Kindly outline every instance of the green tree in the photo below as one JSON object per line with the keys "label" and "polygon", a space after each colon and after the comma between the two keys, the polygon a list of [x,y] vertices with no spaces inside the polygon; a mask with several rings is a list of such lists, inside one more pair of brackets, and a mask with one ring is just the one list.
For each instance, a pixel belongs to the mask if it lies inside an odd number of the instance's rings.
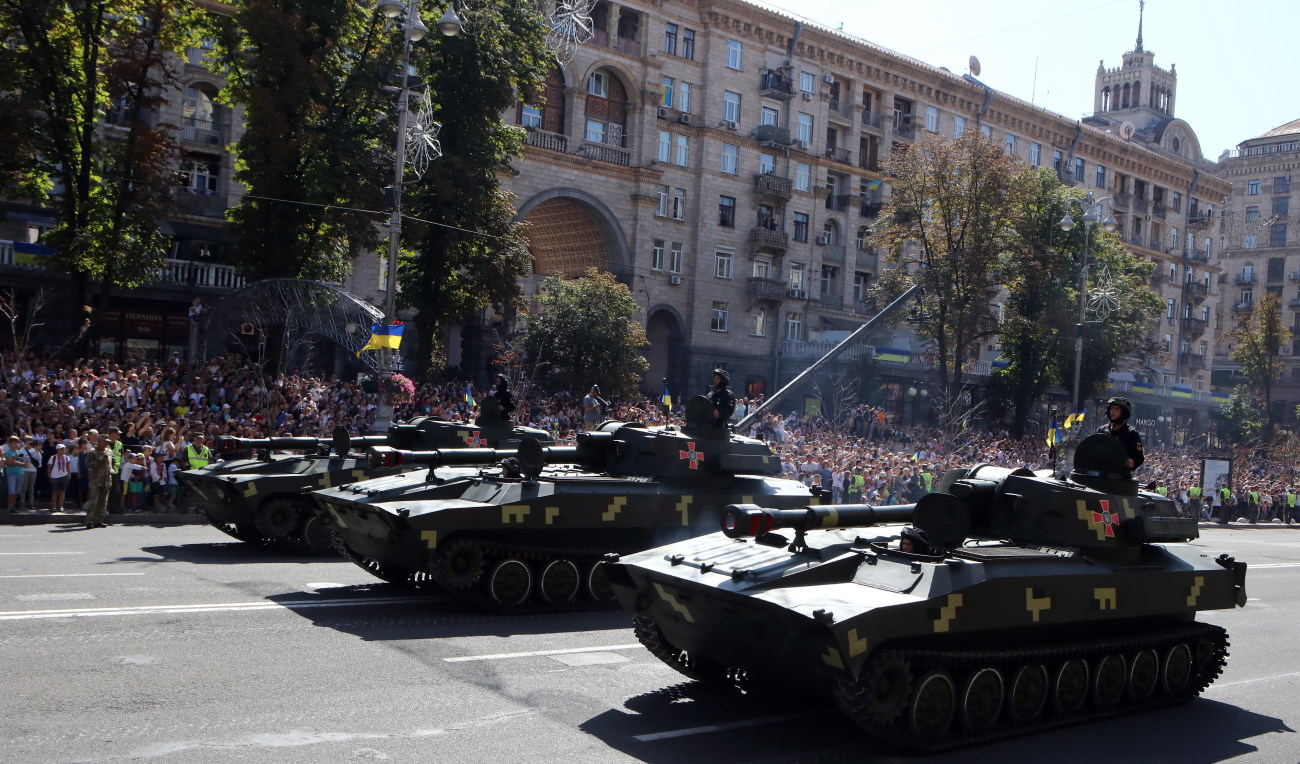
{"label": "green tree", "polygon": [[629,289],[610,274],[590,269],[585,277],[570,282],[557,274],[545,280],[539,300],[541,311],[525,316],[522,341],[525,356],[536,381],[552,390],[567,390],[576,394],[586,391],[591,384],[599,384],[606,395],[633,395],[649,365],[638,349],[650,345],[643,327],[630,318],[641,310]]}
{"label": "green tree", "polygon": [[102,0],[98,2],[53,3],[36,0],[8,0],[0,5],[0,73],[0,141],[8,144],[1,154],[4,189],[52,210],[56,221],[44,240],[56,249],[55,265],[73,276],[75,305],[86,304],[89,279],[102,279],[104,300],[111,288],[136,286],[153,279],[166,253],[166,242],[155,221],[167,206],[177,159],[173,125],[162,123],[157,114],[165,87],[174,83],[175,55],[184,50],[198,13],[187,0]]}
{"label": "green tree", "polygon": [[955,141],[927,135],[910,148],[894,154],[886,170],[893,176],[891,199],[873,230],[872,241],[892,267],[881,274],[876,295],[889,299],[914,282],[924,288],[915,324],[917,332],[933,345],[941,389],[951,398],[960,394],[965,367],[975,359],[980,341],[996,332],[996,318],[990,308],[989,296],[998,284],[998,261],[1005,247],[1005,232],[1010,224],[1007,197],[1015,170],[1014,162],[1000,146],[984,138],[977,130],[968,130]]}
{"label": "green tree", "polygon": [[1265,421],[1258,408],[1249,389],[1244,386],[1237,386],[1227,401],[1221,404],[1219,411],[1215,414],[1218,436],[1232,446],[1251,446],[1259,443],[1265,427]]}
{"label": "green tree", "polygon": [[1281,297],[1267,291],[1254,305],[1245,322],[1237,329],[1226,334],[1224,340],[1231,343],[1230,359],[1240,365],[1241,374],[1246,377],[1255,403],[1264,413],[1263,439],[1267,441],[1271,439],[1275,422],[1271,394],[1274,383],[1282,374],[1285,364],[1281,357],[1281,349],[1291,342],[1291,333],[1282,322]]}

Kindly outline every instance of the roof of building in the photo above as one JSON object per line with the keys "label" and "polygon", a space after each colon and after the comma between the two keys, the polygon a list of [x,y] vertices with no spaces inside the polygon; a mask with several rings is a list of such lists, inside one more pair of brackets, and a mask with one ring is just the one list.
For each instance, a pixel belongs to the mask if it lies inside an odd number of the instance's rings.
{"label": "roof of building", "polygon": [[1291,135],[1300,134],[1300,119],[1297,119],[1272,129],[1256,137],[1256,139],[1276,137]]}

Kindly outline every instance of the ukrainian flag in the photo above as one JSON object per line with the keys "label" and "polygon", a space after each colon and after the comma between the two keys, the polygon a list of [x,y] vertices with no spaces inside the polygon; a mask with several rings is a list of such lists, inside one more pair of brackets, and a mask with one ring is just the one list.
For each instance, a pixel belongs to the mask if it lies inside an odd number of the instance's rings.
{"label": "ukrainian flag", "polygon": [[1178,398],[1189,399],[1193,397],[1193,394],[1191,386],[1180,386],[1176,385],[1171,388],[1171,397]]}
{"label": "ukrainian flag", "polygon": [[1221,404],[1226,403],[1230,398],[1230,394],[1222,392],[1211,392],[1210,397],[1211,402]]}
{"label": "ukrainian flag", "polygon": [[1082,424],[1084,417],[1084,411],[1077,411],[1079,412],[1074,412],[1067,415],[1064,421],[1064,429],[1070,429],[1075,424]]}
{"label": "ukrainian flag", "polygon": [[466,404],[472,406],[476,404],[472,391],[472,385],[466,387],[464,396]]}
{"label": "ukrainian flag", "polygon": [[1155,394],[1155,389],[1153,385],[1142,383],[1134,383],[1132,386],[1132,391],[1136,393],[1151,394]]}
{"label": "ukrainian flag", "polygon": [[398,349],[400,346],[404,325],[403,321],[396,321],[392,324],[386,325],[379,323],[372,323],[371,329],[372,333],[366,344],[357,352],[358,357],[367,350],[376,349]]}
{"label": "ukrainian flag", "polygon": [[875,359],[881,361],[886,361],[900,363],[907,363],[910,359],[911,352],[909,350],[881,347],[875,348]]}
{"label": "ukrainian flag", "polygon": [[1061,426],[1054,416],[1049,426],[1047,434],[1047,445],[1051,447],[1063,442],[1063,435]]}
{"label": "ukrainian flag", "polygon": [[45,265],[46,257],[53,254],[53,250],[45,245],[21,242],[13,242],[14,264],[36,266]]}
{"label": "ukrainian flag", "polygon": [[876,191],[880,189],[882,185],[882,182],[878,180],[872,180],[867,183],[866,187],[868,191]]}
{"label": "ukrainian flag", "polygon": [[671,409],[672,405],[672,398],[669,391],[668,387],[665,385],[661,399],[662,404],[667,408]]}

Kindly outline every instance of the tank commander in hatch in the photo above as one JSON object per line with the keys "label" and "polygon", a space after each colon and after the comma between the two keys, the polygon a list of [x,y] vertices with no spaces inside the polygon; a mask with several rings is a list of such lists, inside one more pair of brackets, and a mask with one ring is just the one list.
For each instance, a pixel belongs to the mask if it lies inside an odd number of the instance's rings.
{"label": "tank commander in hatch", "polygon": [[930,544],[924,531],[918,528],[908,527],[901,532],[899,544],[900,551],[911,554],[934,555],[938,553],[934,546]]}
{"label": "tank commander in hatch", "polygon": [[714,408],[712,422],[712,426],[723,428],[727,426],[736,406],[735,397],[729,386],[730,381],[728,372],[720,368],[714,370],[712,385],[707,395]]}
{"label": "tank commander in hatch", "polygon": [[1106,408],[1108,423],[1099,428],[1097,432],[1108,434],[1118,439],[1125,448],[1128,456],[1127,463],[1130,473],[1144,463],[1143,445],[1140,434],[1127,423],[1132,411],[1129,401],[1121,397],[1112,397],[1106,401]]}

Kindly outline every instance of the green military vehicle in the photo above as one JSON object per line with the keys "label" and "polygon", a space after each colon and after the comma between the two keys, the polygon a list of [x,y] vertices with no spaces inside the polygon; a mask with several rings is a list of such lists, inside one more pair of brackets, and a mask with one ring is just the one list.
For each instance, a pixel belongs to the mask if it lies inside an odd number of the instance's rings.
{"label": "green military vehicle", "polygon": [[[776,510],[740,505],[727,508],[721,532],[607,561],[607,580],[633,618],[635,631],[645,648],[688,677],[720,682],[769,680],[832,696],[844,713],[873,736],[904,748],[932,751],[1181,703],[1198,694],[1218,676],[1229,652],[1225,629],[1195,621],[1198,611],[1244,606],[1246,564],[1186,543],[1199,537],[1196,519],[1180,517],[1172,501],[1129,480],[1124,448],[1113,438],[1100,433],[1082,440],[1069,475],[981,465],[946,473],[936,492],[906,506],[826,505],[798,510]],[[864,529],[878,522],[913,523],[896,545],[897,535],[869,535]]]}

